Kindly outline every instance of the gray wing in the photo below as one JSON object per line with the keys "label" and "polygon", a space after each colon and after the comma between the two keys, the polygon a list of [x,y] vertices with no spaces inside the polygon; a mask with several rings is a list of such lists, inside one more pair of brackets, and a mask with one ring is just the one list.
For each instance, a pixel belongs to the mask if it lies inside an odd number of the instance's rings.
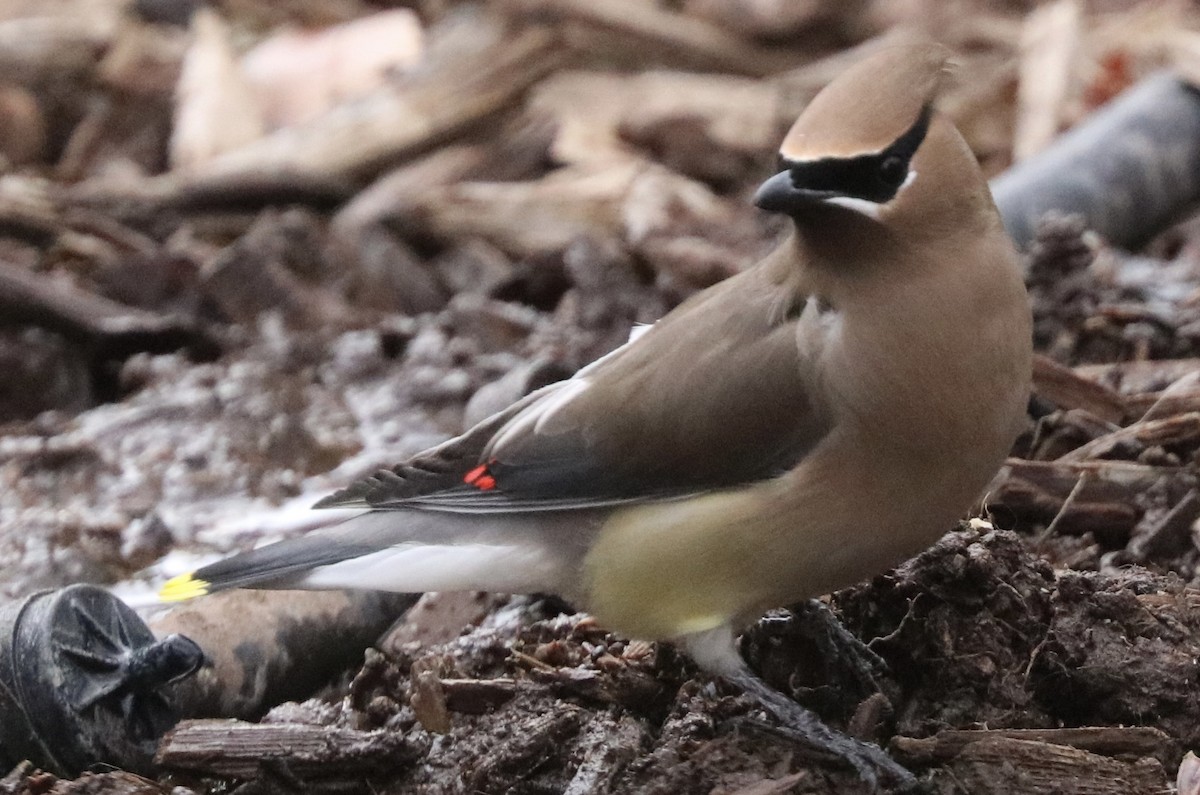
{"label": "gray wing", "polygon": [[560,510],[674,498],[774,477],[795,465],[830,429],[825,413],[812,395],[811,382],[797,342],[796,312],[780,299],[780,289],[757,271],[748,271],[695,296],[629,344],[566,380],[543,388],[463,434],[392,469],[380,472],[317,504],[321,507],[415,508],[473,512]]}

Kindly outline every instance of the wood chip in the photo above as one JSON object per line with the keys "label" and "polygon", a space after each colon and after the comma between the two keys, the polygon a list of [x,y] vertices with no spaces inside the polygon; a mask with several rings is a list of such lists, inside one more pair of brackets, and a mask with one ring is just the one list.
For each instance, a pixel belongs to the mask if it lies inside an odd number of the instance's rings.
{"label": "wood chip", "polygon": [[561,72],[542,82],[530,95],[530,111],[551,117],[557,126],[553,148],[554,157],[562,162],[577,163],[626,159],[636,150],[629,144],[630,133],[687,120],[719,150],[753,157],[774,151],[783,132],[795,118],[779,118],[778,88],[768,82],[738,77],[660,70],[631,75],[575,70]]}
{"label": "wood chip", "polygon": [[643,751],[647,738],[643,725],[630,715],[624,714],[617,718],[592,720],[579,744],[583,757],[562,795],[588,795],[613,792],[612,784],[628,763],[637,757]]}
{"label": "wood chip", "polygon": [[1200,759],[1190,750],[1184,757],[1178,769],[1176,781],[1177,795],[1200,795]]}
{"label": "wood chip", "polygon": [[512,725],[512,740],[479,759],[474,769],[466,772],[467,791],[511,791],[520,779],[543,764],[547,758],[558,752],[562,745],[579,733],[587,716],[585,709],[560,703],[557,709]]}
{"label": "wood chip", "polygon": [[1137,423],[1096,439],[1062,456],[1058,460],[1065,462],[1073,462],[1102,457],[1123,443],[1131,442],[1144,446],[1180,444],[1200,439],[1200,412],[1190,412],[1158,420],[1150,420]]}
{"label": "wood chip", "polygon": [[1064,366],[1041,354],[1035,354],[1033,361],[1033,380],[1035,393],[1065,409],[1084,409],[1099,418],[1111,423],[1120,423],[1126,416],[1125,400],[1113,390],[1094,380],[1081,375],[1076,371]]}
{"label": "wood chip", "polygon": [[1132,396],[1164,390],[1181,379],[1200,372],[1200,358],[1144,361],[1130,361],[1101,364],[1082,365],[1074,368],[1075,372],[1085,378],[1109,385],[1123,396]]}
{"label": "wood chip", "polygon": [[1144,758],[1134,763],[1128,763],[1068,746],[1028,740],[994,737],[969,744],[946,768],[949,777],[961,790],[977,795],[1010,795],[1015,792],[1024,795],[1160,795],[1167,791],[1166,777],[1161,763],[1154,759]]}
{"label": "wood chip", "polygon": [[[699,184],[652,163],[630,158],[623,163],[591,164],[560,169],[539,180],[530,182],[466,182],[426,191],[405,223],[437,239],[479,237],[514,257],[533,257],[561,252],[580,238],[618,241],[634,249],[675,237],[682,228],[694,231],[713,228],[736,229],[741,209]],[[731,269],[740,259],[734,254],[729,254]],[[652,263],[660,263],[652,252],[645,252]]]}
{"label": "wood chip", "polygon": [[193,173],[171,173],[129,184],[97,180],[72,188],[67,194],[75,201],[94,205],[122,201],[159,206],[276,202],[289,193],[310,193],[322,200],[343,201],[349,194],[347,182],[392,163],[402,162],[450,142],[481,121],[511,107],[526,89],[564,62],[565,55],[554,33],[544,29],[530,29],[462,59],[452,68],[426,72],[374,94],[339,113],[329,114],[306,126],[284,129],[213,159]]}
{"label": "wood chip", "polygon": [[1146,419],[1185,413],[1200,412],[1200,389],[1172,389],[1131,396],[1125,400],[1130,416]]}
{"label": "wood chip", "polygon": [[387,730],[365,731],[306,724],[252,724],[234,720],[185,720],[162,739],[155,763],[170,769],[199,771],[209,775],[250,778],[256,775],[264,763],[284,763],[290,772],[301,778],[314,777],[335,778],[339,775],[357,779],[368,773],[400,767],[415,756],[402,733]]}
{"label": "wood chip", "polygon": [[867,0],[843,0],[834,4],[821,0],[684,0],[683,9],[687,14],[699,17],[725,28],[737,31],[740,35],[754,39],[783,40],[787,37],[794,37],[806,30],[819,25],[837,29],[862,14]]}
{"label": "wood chip", "polygon": [[440,683],[445,697],[446,706],[450,711],[468,714],[484,714],[493,711],[511,699],[516,695],[516,681],[511,679],[442,679]]}
{"label": "wood chip", "polygon": [[435,734],[444,734],[449,732],[452,726],[447,707],[445,692],[439,679],[433,671],[424,671],[414,672],[410,704],[417,719],[425,730]]}
{"label": "wood chip", "polygon": [[1013,160],[1020,161],[1042,150],[1058,135],[1060,127],[1066,118],[1067,105],[1076,86],[1076,63],[1081,43],[1082,12],[1078,0],[1059,0],[1054,3],[1036,9],[1027,16],[1021,39],[1021,55],[1017,121],[1013,145]]}
{"label": "wood chip", "polygon": [[75,17],[39,15],[25,18],[8,19],[0,22],[0,72],[9,80],[26,84],[42,84],[75,79],[87,81],[98,65],[100,55],[113,40],[117,19],[92,15]]}
{"label": "wood chip", "polygon": [[[569,33],[569,22],[584,28],[570,41],[581,48],[607,50],[610,56],[614,47],[640,59],[693,68],[755,76],[764,76],[780,72],[795,65],[796,54],[762,47],[751,43],[714,24],[637,0],[505,0],[497,4],[515,14],[557,21]],[[605,38],[602,33],[613,34]]]}
{"label": "wood chip", "polygon": [[1200,495],[1194,488],[1164,515],[1148,527],[1140,528],[1131,542],[1128,549],[1131,559],[1139,562],[1154,558],[1169,558],[1182,553],[1192,546],[1192,527],[1200,518]]}
{"label": "wood chip", "polygon": [[1175,476],[1184,470],[1178,467],[1159,467],[1124,461],[1086,461],[1062,460],[1047,462],[1010,458],[1003,467],[998,478],[1021,477],[1065,498],[1081,475],[1088,474],[1090,485],[1088,493],[1094,495],[1096,499],[1114,499],[1127,497],[1130,491],[1142,491],[1157,483],[1161,478]]}
{"label": "wood chip", "polygon": [[796,773],[776,779],[763,780],[747,786],[741,787],[736,790],[717,789],[712,791],[711,795],[784,795],[795,792],[795,787],[808,779],[810,774],[806,771],[801,771]]}
{"label": "wood chip", "polygon": [[377,12],[320,30],[287,28],[276,31],[253,47],[241,60],[241,71],[254,91],[268,125],[273,129],[303,124],[338,106],[357,99],[381,87],[396,74],[409,71],[419,65],[423,52],[423,32],[417,14],[410,8],[396,8]]}
{"label": "wood chip", "polygon": [[1169,736],[1159,729],[1151,727],[1103,727],[1036,729],[944,730],[929,738],[895,737],[889,747],[900,759],[918,764],[951,759],[972,743],[983,740],[1000,738],[1067,746],[1092,753],[1113,756],[1127,755],[1136,757],[1157,755],[1171,742]]}
{"label": "wood chip", "polygon": [[81,289],[61,280],[30,272],[16,266],[0,263],[0,316],[5,324],[24,324],[42,327],[60,333],[73,340],[89,343],[96,355],[107,358],[123,358],[139,351],[164,352],[191,346],[211,356],[216,350],[216,343],[189,319],[156,313],[124,305]]}
{"label": "wood chip", "polygon": [[260,105],[237,63],[228,27],[213,9],[200,8],[192,19],[193,40],[185,57],[176,92],[175,118],[170,141],[169,157],[173,167],[188,170],[197,170],[215,157],[256,141],[264,135],[266,127]]}

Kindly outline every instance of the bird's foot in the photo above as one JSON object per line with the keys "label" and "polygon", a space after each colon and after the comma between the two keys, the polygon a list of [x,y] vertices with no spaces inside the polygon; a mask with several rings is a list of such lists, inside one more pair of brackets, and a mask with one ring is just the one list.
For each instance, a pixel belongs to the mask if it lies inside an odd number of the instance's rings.
{"label": "bird's foot", "polygon": [[887,783],[893,792],[920,792],[920,784],[912,773],[895,761],[877,745],[852,738],[827,726],[817,715],[768,685],[747,669],[740,672],[724,674],[727,679],[757,700],[782,725],[766,727],[768,731],[798,743],[820,754],[835,758],[849,765],[872,791],[877,791],[882,783]]}
{"label": "bird's foot", "polygon": [[813,640],[826,663],[826,677],[834,681],[852,679],[844,684],[845,689],[853,689],[863,697],[882,690],[878,681],[888,670],[884,660],[844,626],[827,604],[817,599],[811,599],[792,608],[795,618],[805,634]]}

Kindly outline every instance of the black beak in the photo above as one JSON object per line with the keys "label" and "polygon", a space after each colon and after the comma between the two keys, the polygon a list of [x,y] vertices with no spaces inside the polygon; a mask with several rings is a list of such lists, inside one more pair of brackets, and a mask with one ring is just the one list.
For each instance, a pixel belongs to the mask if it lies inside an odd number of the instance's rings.
{"label": "black beak", "polygon": [[797,187],[794,182],[792,171],[787,169],[771,177],[760,186],[753,197],[753,203],[760,208],[771,212],[792,213],[806,206],[837,195],[834,191],[808,189]]}

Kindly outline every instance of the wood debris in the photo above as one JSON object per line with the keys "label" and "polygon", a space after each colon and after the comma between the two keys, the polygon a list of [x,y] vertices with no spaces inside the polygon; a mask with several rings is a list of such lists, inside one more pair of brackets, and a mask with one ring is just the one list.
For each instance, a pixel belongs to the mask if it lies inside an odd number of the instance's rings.
{"label": "wood debris", "polygon": [[402,766],[411,759],[414,751],[401,734],[380,730],[367,732],[301,724],[254,724],[231,720],[183,721],[162,740],[156,762],[169,769],[210,771],[219,775],[240,778],[253,777],[262,770],[277,766],[297,777],[359,780],[373,772]]}
{"label": "wood debris", "polygon": [[170,160],[173,168],[194,171],[215,157],[258,140],[266,131],[264,114],[239,68],[229,39],[230,33],[220,16],[208,9],[200,9],[192,20],[193,41],[183,62],[178,84],[174,123],[170,143]]}
{"label": "wood debris", "polygon": [[[797,612],[779,613],[750,632],[744,650],[775,684],[841,726],[886,743],[945,792],[1160,792],[1177,764],[1181,791],[1195,787],[1185,748],[1200,747],[1196,661],[1200,655],[1200,223],[1173,224],[1200,197],[1200,106],[1195,89],[1200,17],[1184,3],[970,0],[960,3],[776,0],[423,0],[387,10],[368,2],[17,0],[0,14],[0,420],[0,588],[12,596],[77,580],[120,582],[172,544],[197,553],[224,552],[312,528],[311,500],[589,363],[696,290],[737,272],[769,248],[783,228],[749,206],[753,187],[775,168],[776,143],[813,94],[869,51],[931,35],[954,49],[959,64],[940,102],[983,163],[1010,232],[1025,249],[1037,351],[1028,426],[982,502],[987,519],[891,572],[830,597],[830,604],[889,664],[871,693],[846,687]],[[170,787],[417,791],[827,793],[854,787],[847,772],[818,766],[785,741],[742,729],[752,705],[696,673],[668,647],[612,636],[553,602],[430,596],[364,659],[359,637],[333,667],[359,666],[317,698],[275,709],[261,723],[183,722],[161,748],[171,784],[105,774],[66,783],[21,767],[0,782],[7,792],[164,792]],[[263,680],[213,711],[256,719],[269,704]]]}
{"label": "wood debris", "polygon": [[1021,58],[1017,124],[1014,132],[1013,153],[1014,160],[1020,161],[1044,149],[1057,135],[1066,117],[1073,90],[1076,86],[1077,65],[1081,43],[1082,8],[1078,0],[1059,0],[1036,10],[1025,19],[1021,42]]}

